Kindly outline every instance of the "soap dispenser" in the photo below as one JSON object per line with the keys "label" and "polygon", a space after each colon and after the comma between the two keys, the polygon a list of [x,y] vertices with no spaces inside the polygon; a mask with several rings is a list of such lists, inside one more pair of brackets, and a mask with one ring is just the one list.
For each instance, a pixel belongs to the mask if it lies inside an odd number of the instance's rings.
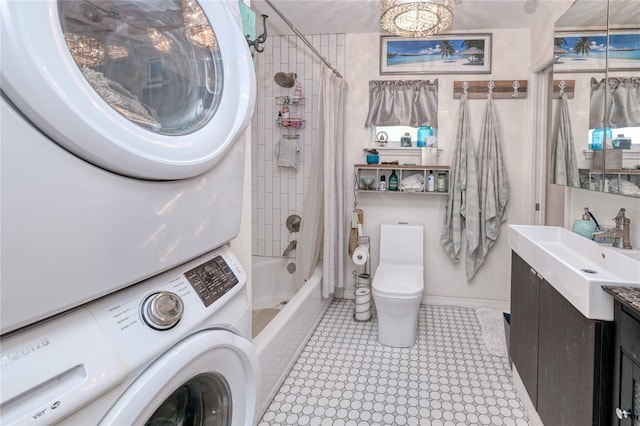
{"label": "soap dispenser", "polygon": [[593,234],[596,230],[596,224],[592,221],[590,216],[588,207],[585,207],[584,212],[582,219],[575,220],[573,226],[572,231],[584,237],[589,239],[593,239]]}

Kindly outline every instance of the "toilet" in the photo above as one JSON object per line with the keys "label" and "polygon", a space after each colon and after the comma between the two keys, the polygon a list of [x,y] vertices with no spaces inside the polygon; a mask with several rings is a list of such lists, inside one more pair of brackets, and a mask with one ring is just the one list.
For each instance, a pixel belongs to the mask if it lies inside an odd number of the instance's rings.
{"label": "toilet", "polygon": [[420,303],[422,298],[424,289],[423,264],[423,225],[398,224],[382,224],[380,234],[380,260],[372,282],[372,291],[378,318],[378,342],[383,345],[394,347],[410,347],[414,345],[416,338]]}

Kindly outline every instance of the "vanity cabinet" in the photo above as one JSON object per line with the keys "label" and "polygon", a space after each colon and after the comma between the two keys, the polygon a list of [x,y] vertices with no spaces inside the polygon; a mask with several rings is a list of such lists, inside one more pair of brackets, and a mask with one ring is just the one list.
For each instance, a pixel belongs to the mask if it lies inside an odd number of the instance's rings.
{"label": "vanity cabinet", "polygon": [[537,406],[537,367],[538,363],[539,307],[540,298],[539,294],[541,277],[517,254],[512,253],[512,266],[510,334],[510,352],[513,363],[517,366],[518,372],[534,406]]}
{"label": "vanity cabinet", "polygon": [[639,306],[640,294],[640,289],[618,288],[615,292],[605,289],[615,297],[614,310],[615,336],[614,341],[614,374],[612,408],[610,412],[611,425],[619,426],[640,426],[640,308],[634,305],[632,299]]}
{"label": "vanity cabinet", "polygon": [[[354,167],[356,192],[361,192],[400,193],[431,194],[448,194],[449,184],[449,175],[450,167],[441,165],[410,165],[388,164],[356,164]],[[409,189],[405,190],[401,188],[402,180],[413,175],[421,175],[424,186],[424,190]],[[394,169],[398,178],[398,191],[378,191],[380,180],[383,175],[388,189],[389,177]],[[427,191],[427,179],[431,171],[433,173],[434,181],[434,191],[431,192]],[[372,189],[365,189],[361,179],[368,178],[373,179]],[[444,179],[444,187],[441,186],[439,191],[438,178]]]}
{"label": "vanity cabinet", "polygon": [[587,319],[548,282],[513,251],[512,258],[510,355],[533,404],[545,425],[610,425],[610,408],[613,329],[611,322]]}

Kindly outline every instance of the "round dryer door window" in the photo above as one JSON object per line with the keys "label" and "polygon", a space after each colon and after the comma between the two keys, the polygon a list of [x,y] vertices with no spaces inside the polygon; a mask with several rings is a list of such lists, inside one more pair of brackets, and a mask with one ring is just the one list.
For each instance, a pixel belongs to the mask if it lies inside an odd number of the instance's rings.
{"label": "round dryer door window", "polygon": [[60,0],[56,2],[2,2],[2,11],[2,72],[3,89],[12,101],[31,121],[54,141],[78,156],[102,168],[127,176],[157,180],[168,180],[192,177],[205,172],[215,165],[239,138],[249,123],[255,100],[255,77],[250,53],[239,22],[239,12],[233,2],[213,1],[200,3],[196,0]]}
{"label": "round dryer door window", "polygon": [[249,341],[226,330],[203,330],[184,339],[169,349],[144,370],[123,393],[100,423],[106,425],[118,424],[179,425],[191,426],[206,425],[218,426],[254,424],[258,385],[260,381],[260,367],[255,349]]}
{"label": "round dryer door window", "polygon": [[231,426],[231,410],[232,406],[231,391],[227,381],[221,375],[214,373],[202,373],[189,380],[172,393],[160,406],[145,424],[149,426],[184,425]]}

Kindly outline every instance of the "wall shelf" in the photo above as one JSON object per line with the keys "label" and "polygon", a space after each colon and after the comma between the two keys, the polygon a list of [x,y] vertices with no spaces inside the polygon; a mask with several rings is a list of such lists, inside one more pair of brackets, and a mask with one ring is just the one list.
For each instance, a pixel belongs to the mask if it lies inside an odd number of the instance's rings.
{"label": "wall shelf", "polygon": [[[354,164],[355,182],[355,192],[361,193],[400,194],[398,193],[410,194],[431,195],[448,194],[449,171],[451,167],[443,165],[376,164]],[[401,189],[403,179],[416,174],[421,175],[424,183],[424,190],[412,189]],[[398,191],[393,191],[389,190],[381,191],[378,190],[381,176],[384,176],[387,187],[389,183],[389,177],[394,169],[398,178]],[[427,191],[427,178],[431,170],[434,176],[434,192]],[[438,175],[444,175],[446,184],[445,191],[437,191],[438,187],[437,183]],[[373,189],[364,189],[361,180],[363,178],[371,178],[374,180]]]}

